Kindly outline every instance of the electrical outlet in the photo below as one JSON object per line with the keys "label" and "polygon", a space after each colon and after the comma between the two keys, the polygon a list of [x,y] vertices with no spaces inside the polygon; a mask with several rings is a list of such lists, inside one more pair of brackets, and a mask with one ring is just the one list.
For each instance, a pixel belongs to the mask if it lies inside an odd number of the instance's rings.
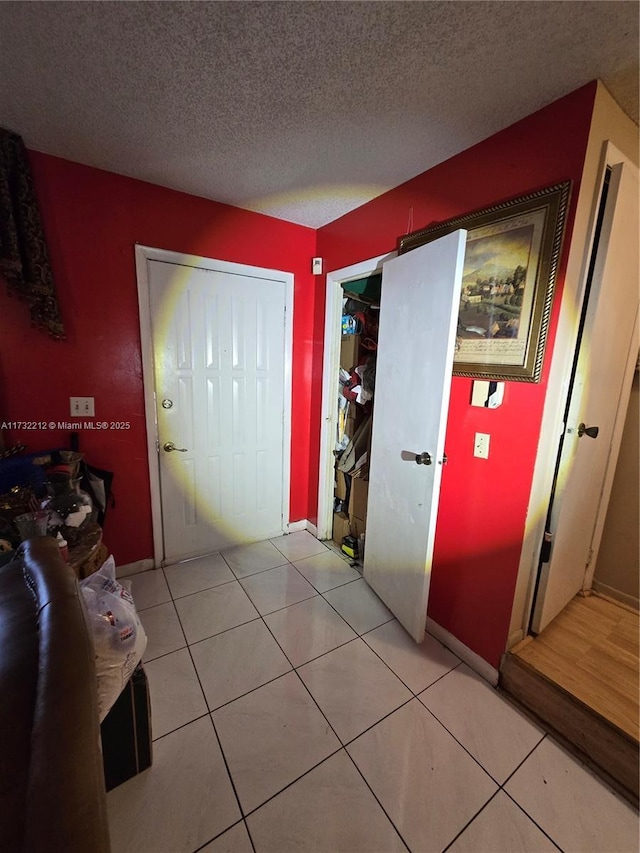
{"label": "electrical outlet", "polygon": [[474,457],[488,459],[489,455],[490,434],[476,433],[474,443]]}
{"label": "electrical outlet", "polygon": [[95,404],[94,397],[70,397],[70,412],[72,417],[80,418],[83,417],[95,417]]}

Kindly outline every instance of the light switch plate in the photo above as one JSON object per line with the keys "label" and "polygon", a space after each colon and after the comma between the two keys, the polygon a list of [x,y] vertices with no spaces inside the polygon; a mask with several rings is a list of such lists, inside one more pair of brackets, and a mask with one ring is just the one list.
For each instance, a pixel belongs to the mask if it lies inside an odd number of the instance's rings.
{"label": "light switch plate", "polygon": [[70,397],[70,411],[71,417],[95,417],[95,402],[94,397]]}
{"label": "light switch plate", "polygon": [[474,457],[485,459],[488,459],[489,453],[490,435],[482,433],[475,433],[474,446]]}

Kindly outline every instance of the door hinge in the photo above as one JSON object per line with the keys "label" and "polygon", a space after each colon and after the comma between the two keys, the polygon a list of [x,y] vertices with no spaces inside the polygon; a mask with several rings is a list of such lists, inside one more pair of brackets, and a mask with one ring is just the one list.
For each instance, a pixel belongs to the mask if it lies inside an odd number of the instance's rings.
{"label": "door hinge", "polygon": [[540,563],[547,563],[550,561],[552,546],[553,539],[553,535],[550,531],[545,531],[542,545],[540,555]]}
{"label": "door hinge", "polygon": [[591,564],[593,558],[594,552],[593,548],[590,548],[588,554],[587,560],[586,562],[585,569],[588,569]]}

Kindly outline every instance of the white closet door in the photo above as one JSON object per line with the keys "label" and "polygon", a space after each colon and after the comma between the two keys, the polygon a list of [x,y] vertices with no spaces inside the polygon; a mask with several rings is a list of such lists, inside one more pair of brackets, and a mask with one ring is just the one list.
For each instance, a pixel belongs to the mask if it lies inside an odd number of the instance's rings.
{"label": "white closet door", "polygon": [[[417,643],[424,639],[431,566],[439,494],[457,322],[467,231],[457,231],[385,263],[383,270],[368,505],[364,577]],[[416,457],[423,459],[431,464],[417,464]]]}

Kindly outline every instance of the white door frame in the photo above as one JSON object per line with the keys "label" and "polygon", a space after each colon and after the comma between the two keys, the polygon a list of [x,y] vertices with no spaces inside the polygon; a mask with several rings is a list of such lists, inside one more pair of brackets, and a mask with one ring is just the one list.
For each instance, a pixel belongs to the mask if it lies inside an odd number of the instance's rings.
{"label": "white door frame", "polygon": [[284,282],[285,288],[284,369],[284,388],[282,511],[283,525],[288,530],[290,506],[290,485],[292,384],[293,301],[294,274],[282,271],[272,270],[144,246],[136,244],[135,251],[141,342],[143,379],[150,488],[154,553],[153,558],[154,568],[162,567],[164,552],[159,465],[159,440],[156,415],[153,348],[148,261],[159,261],[181,266],[191,267]]}
{"label": "white door frame", "polygon": [[[541,547],[543,542],[548,505],[553,484],[554,470],[560,439],[565,427],[563,419],[567,401],[580,318],[586,289],[588,272],[594,244],[599,205],[607,168],[622,164],[632,169],[637,169],[609,140],[603,144],[595,185],[583,177],[569,256],[542,420],[517,579],[507,648],[511,648],[527,636],[532,609]],[[602,529],[608,501],[602,501],[596,527]],[[610,465],[614,471],[616,459],[611,456]],[[590,197],[584,198],[583,193],[587,193]],[[631,361],[633,370],[635,356]]]}
{"label": "white door frame", "polygon": [[319,540],[332,539],[334,490],[334,471],[335,461],[334,451],[338,417],[338,378],[340,363],[341,324],[343,291],[342,284],[380,272],[384,262],[397,256],[397,250],[328,273],[326,277],[326,288],[321,425],[317,525],[317,536]]}

